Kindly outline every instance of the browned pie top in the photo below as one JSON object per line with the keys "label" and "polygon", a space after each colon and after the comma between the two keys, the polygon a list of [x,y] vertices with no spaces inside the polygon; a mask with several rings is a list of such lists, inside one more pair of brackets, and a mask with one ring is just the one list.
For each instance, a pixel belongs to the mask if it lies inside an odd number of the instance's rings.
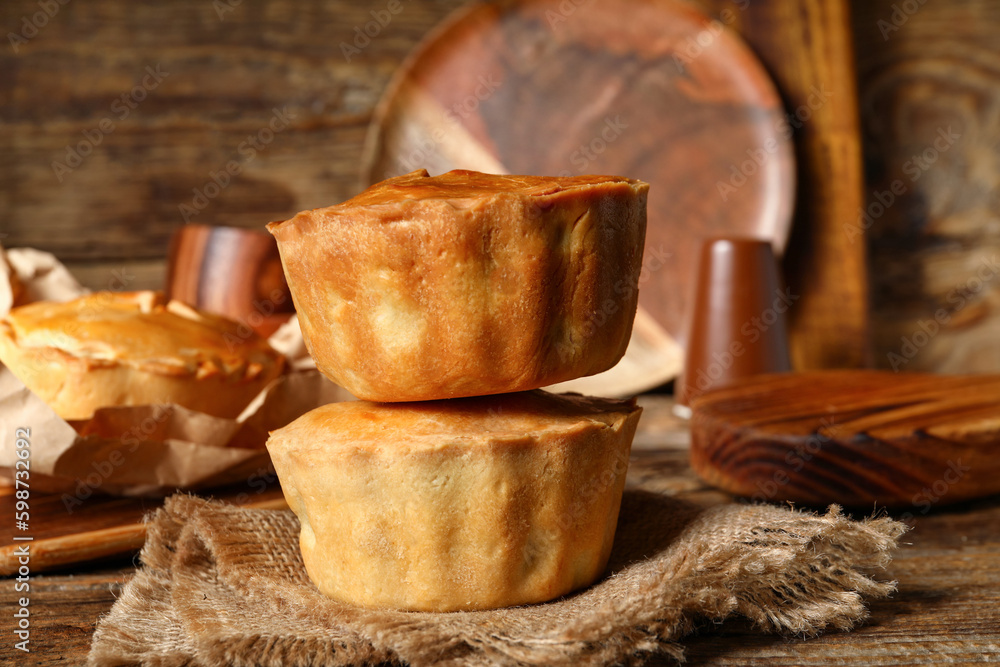
{"label": "browned pie top", "polygon": [[[361,207],[398,204],[410,201],[438,200],[459,207],[468,206],[470,202],[478,201],[499,195],[540,197],[566,191],[581,190],[607,184],[623,183],[635,186],[644,185],[639,181],[619,176],[587,175],[564,177],[550,177],[519,175],[497,175],[465,170],[454,170],[431,178],[426,170],[419,170],[405,175],[385,180],[370,187],[353,198],[334,206],[318,209],[330,214]],[[271,222],[267,228],[272,231],[283,222]],[[307,211],[295,217],[306,216],[311,212]]]}
{"label": "browned pie top", "polygon": [[352,401],[329,404],[313,410],[276,433],[283,440],[299,447],[336,447],[405,450],[425,450],[456,443],[534,438],[547,435],[566,435],[584,429],[602,429],[620,425],[628,415],[637,410],[634,401],[609,400],[569,394],[559,395],[536,390],[509,394],[407,403],[377,403],[365,401]]}
{"label": "browned pie top", "polygon": [[127,365],[151,372],[175,375],[196,374],[203,376],[223,373],[236,379],[255,377],[264,369],[283,364],[283,359],[261,336],[231,320],[199,311],[178,301],[168,301],[160,293],[145,291],[124,293],[98,292],[65,303],[39,302],[16,308],[0,324],[0,334],[8,337],[22,350],[56,350],[67,358],[74,358],[95,366]]}

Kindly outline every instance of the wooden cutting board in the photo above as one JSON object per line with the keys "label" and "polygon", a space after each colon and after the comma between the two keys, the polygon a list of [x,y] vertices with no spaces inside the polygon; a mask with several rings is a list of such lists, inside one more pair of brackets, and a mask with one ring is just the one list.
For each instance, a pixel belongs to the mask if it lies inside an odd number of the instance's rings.
{"label": "wooden cutting board", "polygon": [[952,376],[847,370],[757,376],[702,395],[693,401],[691,460],[694,469],[704,480],[727,491],[757,500],[778,501],[787,500],[820,505],[832,503],[870,508],[873,503],[924,514],[933,507],[1000,493],[1000,375]]}
{"label": "wooden cutting board", "polygon": [[[72,564],[92,561],[139,551],[145,540],[144,516],[162,506],[163,499],[99,497],[88,497],[84,503],[70,503],[71,512],[60,495],[32,492],[27,500],[29,517],[27,530],[21,531],[11,524],[10,537],[0,549],[0,576],[10,576],[17,572],[19,565],[16,551],[25,544],[30,546],[30,569],[32,573],[56,569]],[[262,481],[250,486],[246,484],[211,492],[210,497],[248,507],[261,508],[287,508],[280,488],[275,482],[265,486]],[[15,489],[7,480],[0,482],[0,511],[13,524],[16,506]]]}

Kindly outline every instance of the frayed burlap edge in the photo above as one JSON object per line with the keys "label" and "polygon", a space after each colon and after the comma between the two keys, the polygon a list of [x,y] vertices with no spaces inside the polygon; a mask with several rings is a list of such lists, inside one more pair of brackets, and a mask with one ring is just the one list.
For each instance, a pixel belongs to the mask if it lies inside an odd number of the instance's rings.
{"label": "frayed burlap edge", "polygon": [[142,567],[94,633],[90,665],[268,665],[295,666],[406,663],[413,665],[568,665],[639,664],[655,651],[683,660],[678,640],[698,625],[743,615],[762,631],[810,636],[830,627],[847,631],[867,616],[864,598],[882,598],[894,590],[894,583],[873,580],[871,572],[886,565],[905,526],[888,518],[852,521],[833,505],[825,516],[771,506],[725,505],[706,510],[659,494],[627,490],[608,576],[585,591],[545,604],[490,611],[439,614],[360,609],[325,599],[307,579],[297,546],[298,522],[290,512],[241,509],[188,496],[174,496],[150,520]]}

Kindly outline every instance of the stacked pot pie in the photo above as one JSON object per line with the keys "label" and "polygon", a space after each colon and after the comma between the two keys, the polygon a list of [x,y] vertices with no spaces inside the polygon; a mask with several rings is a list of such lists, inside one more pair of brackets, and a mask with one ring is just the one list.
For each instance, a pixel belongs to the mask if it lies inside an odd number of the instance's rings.
{"label": "stacked pot pie", "polygon": [[537,388],[607,370],[624,355],[636,308],[645,230],[647,183],[611,176],[548,177],[502,176],[458,170],[434,177],[420,171],[384,181],[340,205],[303,212],[288,221],[267,225],[275,237],[307,345],[320,371],[364,400],[319,408],[271,434],[268,447],[288,503],[301,522],[300,546],[307,571],[318,588],[331,598],[362,606],[434,611],[487,609],[549,600],[593,583],[607,564],[616,525],[631,443],[641,410],[633,402],[548,394]]}

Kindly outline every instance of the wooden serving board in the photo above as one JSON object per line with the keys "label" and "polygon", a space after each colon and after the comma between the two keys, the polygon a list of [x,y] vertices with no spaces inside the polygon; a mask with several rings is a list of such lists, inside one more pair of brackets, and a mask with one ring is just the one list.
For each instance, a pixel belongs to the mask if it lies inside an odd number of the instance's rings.
{"label": "wooden serving board", "polygon": [[729,492],[757,500],[778,501],[787,500],[820,505],[834,502],[850,506],[889,506],[924,513],[937,506],[1000,493],[1000,375],[957,376],[848,370],[755,376],[703,395],[693,400],[691,465],[704,480]]}
{"label": "wooden serving board", "polygon": [[[163,499],[103,497],[89,497],[80,504],[71,503],[71,512],[61,495],[32,492],[27,500],[29,507],[28,531],[20,531],[12,524],[8,533],[10,537],[0,549],[0,577],[16,574],[19,565],[16,551],[25,544],[30,546],[30,568],[32,573],[57,569],[73,564],[94,561],[138,551],[145,541],[144,516],[162,506]],[[251,486],[246,484],[201,494],[218,499],[253,508],[287,508],[280,487],[275,483],[267,484],[257,483]],[[14,487],[6,480],[0,483],[0,511],[13,524],[16,500]],[[14,540],[28,537],[32,540]]]}

